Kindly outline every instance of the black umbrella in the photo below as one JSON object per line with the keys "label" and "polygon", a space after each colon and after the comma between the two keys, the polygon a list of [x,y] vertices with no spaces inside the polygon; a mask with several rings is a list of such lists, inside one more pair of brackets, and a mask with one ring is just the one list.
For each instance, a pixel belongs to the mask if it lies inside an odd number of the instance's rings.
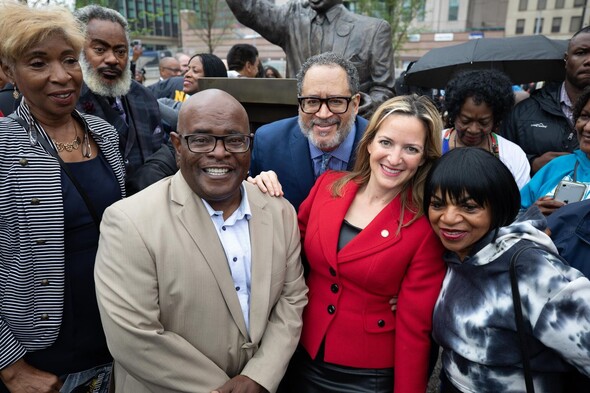
{"label": "black umbrella", "polygon": [[405,80],[408,85],[437,88],[444,88],[449,80],[459,71],[474,69],[495,69],[505,72],[514,84],[542,81],[563,81],[565,76],[564,54],[567,48],[568,40],[553,40],[541,35],[500,38],[484,38],[471,40],[462,44],[432,49],[413,64],[406,74]]}

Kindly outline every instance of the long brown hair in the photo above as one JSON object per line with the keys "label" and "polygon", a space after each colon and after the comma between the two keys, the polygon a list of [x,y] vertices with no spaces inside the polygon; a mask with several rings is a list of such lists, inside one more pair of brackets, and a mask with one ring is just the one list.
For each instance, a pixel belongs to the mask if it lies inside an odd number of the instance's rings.
{"label": "long brown hair", "polygon": [[[414,218],[405,225],[409,225],[424,214],[423,207],[423,196],[425,180],[434,160],[441,156],[441,144],[443,124],[440,114],[428,97],[414,95],[398,96],[383,103],[376,111],[372,117],[357,147],[356,160],[353,171],[334,182],[331,188],[332,196],[337,197],[343,196],[343,187],[350,181],[355,181],[361,188],[367,184],[371,176],[370,157],[368,149],[385,118],[393,114],[415,117],[423,123],[426,130],[423,163],[409,182],[404,185],[400,195],[402,206],[402,216],[400,220],[400,230],[402,226],[404,211],[407,209],[416,214]],[[411,201],[408,200],[409,189],[411,192]]]}

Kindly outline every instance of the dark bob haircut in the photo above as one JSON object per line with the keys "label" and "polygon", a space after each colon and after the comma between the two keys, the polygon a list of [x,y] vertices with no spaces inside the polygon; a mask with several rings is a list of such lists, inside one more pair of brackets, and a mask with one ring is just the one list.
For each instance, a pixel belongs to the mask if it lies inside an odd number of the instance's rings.
{"label": "dark bob haircut", "polygon": [[501,227],[511,224],[520,210],[520,195],[518,187],[510,170],[497,158],[491,153],[481,148],[467,147],[462,147],[450,150],[435,162],[426,179],[423,204],[425,213],[428,217],[431,199],[438,191],[447,203],[457,204],[467,194],[479,205],[491,210],[491,225],[490,230],[496,231]]}
{"label": "dark bob haircut", "polygon": [[503,72],[492,69],[485,69],[483,70],[472,70],[464,71],[456,75],[449,81],[445,90],[445,108],[448,112],[447,121],[447,127],[454,127],[455,120],[459,116],[462,106],[468,98],[472,98],[479,106],[482,102],[492,108],[494,128],[497,128],[511,110],[514,104],[514,95],[511,81]]}
{"label": "dark bob haircut", "polygon": [[574,104],[573,109],[573,117],[574,123],[577,122],[577,121],[580,116],[582,111],[590,99],[590,86],[587,86],[582,92]]}
{"label": "dark bob haircut", "polygon": [[206,77],[227,77],[227,70],[222,60],[217,56],[213,54],[205,53],[199,53],[190,57],[189,63],[194,58],[198,56],[203,66],[203,70]]}

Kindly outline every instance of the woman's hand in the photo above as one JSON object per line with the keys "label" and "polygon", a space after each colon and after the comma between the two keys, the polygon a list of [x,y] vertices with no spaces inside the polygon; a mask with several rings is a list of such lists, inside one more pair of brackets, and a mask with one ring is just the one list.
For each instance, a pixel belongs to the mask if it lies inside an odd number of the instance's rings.
{"label": "woman's hand", "polygon": [[58,393],[63,384],[56,375],[42,371],[29,365],[22,359],[21,359],[0,371],[0,377],[5,385],[11,393]]}
{"label": "woman's hand", "polygon": [[546,216],[550,215],[552,213],[559,208],[565,205],[565,203],[546,196],[538,199],[534,204],[539,207],[540,211]]}
{"label": "woman's hand", "polygon": [[279,183],[277,175],[274,171],[270,170],[271,171],[264,171],[262,172],[254,178],[248,176],[247,181],[258,186],[258,187],[263,193],[267,193],[272,196],[282,196],[284,195],[281,184]]}

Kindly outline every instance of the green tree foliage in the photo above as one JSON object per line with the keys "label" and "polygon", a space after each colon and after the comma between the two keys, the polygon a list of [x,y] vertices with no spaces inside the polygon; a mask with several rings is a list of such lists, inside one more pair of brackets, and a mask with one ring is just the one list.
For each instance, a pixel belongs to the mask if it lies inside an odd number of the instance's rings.
{"label": "green tree foliage", "polygon": [[181,13],[181,17],[184,18],[190,30],[202,41],[207,45],[209,53],[212,53],[218,45],[224,38],[229,29],[235,24],[235,19],[226,4],[225,0],[198,0],[198,4],[199,8],[193,12],[187,12]]}
{"label": "green tree foliage", "polygon": [[108,8],[118,10],[118,0],[76,0],[75,3],[75,7],[76,9],[81,8],[88,5],[95,4]]}
{"label": "green tree foliage", "polygon": [[355,7],[355,12],[365,15],[381,18],[389,22],[392,29],[392,38],[394,53],[397,53],[407,41],[407,37],[411,23],[415,18],[424,14],[424,9],[426,0],[357,0],[352,2]]}

